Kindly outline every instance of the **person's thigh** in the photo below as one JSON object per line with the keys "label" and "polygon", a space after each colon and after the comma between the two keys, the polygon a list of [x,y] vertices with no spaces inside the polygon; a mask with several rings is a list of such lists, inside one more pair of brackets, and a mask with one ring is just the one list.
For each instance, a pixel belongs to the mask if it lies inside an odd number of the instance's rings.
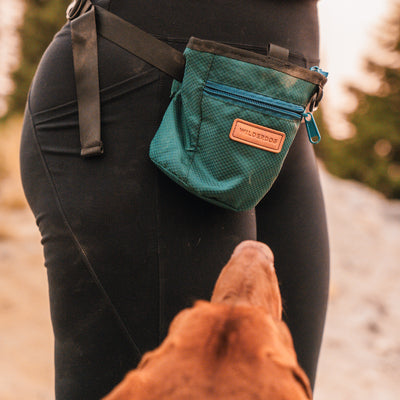
{"label": "person's thigh", "polygon": [[[197,298],[209,298],[215,280],[233,249],[242,240],[255,238],[256,232],[254,212],[234,213],[208,204],[192,196],[161,174],[148,158],[149,145],[169,100],[170,80],[155,69],[103,40],[100,44],[100,68],[102,131],[105,152],[101,157],[81,158],[80,153],[77,107],[73,86],[74,82],[68,28],[64,28],[45,54],[33,83],[24,123],[21,147],[21,172],[26,195],[41,231],[48,277],[52,320],[55,338],[56,396],[57,400],[98,399],[112,389],[129,369],[135,366],[144,352],[157,346],[165,335],[169,322],[176,313]],[[111,72],[106,60],[118,59]]]}
{"label": "person's thigh", "polygon": [[256,208],[257,226],[257,239],[270,245],[275,257],[275,264],[283,300],[284,316],[292,334],[300,365],[304,368],[312,384],[314,383],[325,318],[329,284],[329,249],[325,210],[316,162],[312,146],[308,141],[306,129],[302,124],[280,174],[273,187]]}

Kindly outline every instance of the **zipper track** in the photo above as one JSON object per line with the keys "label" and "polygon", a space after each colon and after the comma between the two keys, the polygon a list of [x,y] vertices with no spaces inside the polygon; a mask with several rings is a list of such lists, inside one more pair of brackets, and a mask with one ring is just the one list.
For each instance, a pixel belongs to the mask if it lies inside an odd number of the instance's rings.
{"label": "zipper track", "polygon": [[302,106],[297,105],[280,100],[275,99],[271,97],[266,96],[250,92],[240,89],[217,83],[211,81],[207,81],[204,87],[205,93],[219,97],[221,97],[258,108],[263,111],[267,111],[278,114],[281,116],[288,118],[300,119],[303,117],[304,109]]}
{"label": "zipper track", "polygon": [[212,96],[226,99],[244,105],[250,106],[265,112],[285,118],[300,120],[304,118],[309,140],[313,145],[320,141],[321,137],[314,119],[311,112],[306,112],[304,107],[266,96],[211,81],[207,81],[204,87],[204,92]]}

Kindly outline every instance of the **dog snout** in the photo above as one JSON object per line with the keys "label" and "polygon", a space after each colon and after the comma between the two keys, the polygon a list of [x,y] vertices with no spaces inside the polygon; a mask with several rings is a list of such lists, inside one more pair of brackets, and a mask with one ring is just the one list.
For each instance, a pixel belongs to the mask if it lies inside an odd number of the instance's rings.
{"label": "dog snout", "polygon": [[253,250],[261,252],[267,259],[269,262],[268,266],[269,265],[273,267],[274,257],[273,253],[269,246],[264,243],[252,240],[246,240],[237,245],[233,252],[232,257],[239,255],[243,250]]}

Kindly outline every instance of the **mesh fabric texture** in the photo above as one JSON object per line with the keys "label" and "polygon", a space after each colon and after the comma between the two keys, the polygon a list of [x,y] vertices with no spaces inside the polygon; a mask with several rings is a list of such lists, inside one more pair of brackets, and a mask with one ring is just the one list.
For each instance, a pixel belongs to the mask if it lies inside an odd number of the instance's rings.
{"label": "mesh fabric texture", "polygon": [[[204,87],[208,81],[258,94],[303,107],[307,105],[316,88],[315,84],[280,71],[230,57],[186,48],[185,52],[186,64],[183,82],[174,81],[172,88],[172,99],[159,128],[150,146],[150,158],[167,175],[190,192],[205,200],[223,207],[237,211],[251,209],[265,196],[277,177],[300,124],[301,115],[297,118],[286,116],[205,92]],[[286,133],[286,137],[280,152],[274,153],[232,140],[229,136],[233,124],[236,118]]]}

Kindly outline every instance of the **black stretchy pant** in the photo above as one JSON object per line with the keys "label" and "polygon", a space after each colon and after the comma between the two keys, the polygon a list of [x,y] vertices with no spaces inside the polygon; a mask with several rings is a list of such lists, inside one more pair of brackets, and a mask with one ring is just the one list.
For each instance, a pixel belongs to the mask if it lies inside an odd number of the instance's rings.
{"label": "black stretchy pant", "polygon": [[[285,308],[285,318],[291,330],[300,363],[313,384],[324,324],[328,287],[329,254],[324,206],[314,154],[303,126],[299,132],[276,184],[254,211],[235,213],[209,204],[187,193],[157,170],[148,157],[149,145],[169,101],[170,78],[107,40],[99,37],[99,59],[102,121],[102,136],[105,152],[103,156],[86,159],[80,157],[78,121],[69,23],[59,32],[45,53],[33,81],[27,105],[21,143],[21,167],[24,189],[42,235],[55,340],[55,384],[57,400],[95,400],[108,393],[139,360],[143,353],[157,346],[166,334],[169,323],[175,314],[198,298],[208,299],[218,274],[239,242],[246,239],[257,239],[268,244],[273,250]],[[181,50],[190,35],[227,43],[263,53],[267,43],[272,42],[304,55],[311,64],[318,62],[318,27],[316,3],[312,1],[226,0],[171,0],[163,2],[152,0],[98,0],[99,4]]]}

